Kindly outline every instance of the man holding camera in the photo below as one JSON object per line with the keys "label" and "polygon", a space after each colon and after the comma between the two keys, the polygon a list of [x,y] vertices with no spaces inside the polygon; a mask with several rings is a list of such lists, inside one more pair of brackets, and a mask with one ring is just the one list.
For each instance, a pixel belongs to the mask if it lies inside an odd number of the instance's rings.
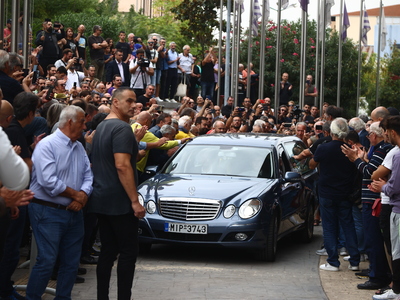
{"label": "man holding camera", "polygon": [[58,30],[56,31],[56,25],[53,31],[53,25],[51,21],[45,21],[43,25],[44,30],[40,31],[37,36],[35,43],[38,47],[40,44],[43,48],[39,63],[43,70],[47,70],[47,65],[52,64],[56,62],[60,55],[60,49],[57,43],[57,41],[61,40],[65,35],[64,31],[59,27],[57,27]]}
{"label": "man holding camera", "polygon": [[150,84],[150,76],[154,76],[154,64],[149,61],[148,59],[144,58],[144,51],[142,48],[137,50],[136,54],[136,58],[130,62],[129,70],[132,75],[131,78],[131,87],[135,93],[137,98],[144,94],[147,84]]}

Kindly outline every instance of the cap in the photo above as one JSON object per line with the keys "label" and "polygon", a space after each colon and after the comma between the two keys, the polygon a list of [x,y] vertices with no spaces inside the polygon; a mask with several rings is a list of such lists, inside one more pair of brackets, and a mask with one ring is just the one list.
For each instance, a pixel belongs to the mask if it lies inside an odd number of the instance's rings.
{"label": "cap", "polygon": [[389,107],[387,108],[391,116],[395,115],[399,115],[399,111],[395,108],[393,107]]}
{"label": "cap", "polygon": [[7,22],[7,24],[11,24],[12,23],[12,19],[8,19]]}

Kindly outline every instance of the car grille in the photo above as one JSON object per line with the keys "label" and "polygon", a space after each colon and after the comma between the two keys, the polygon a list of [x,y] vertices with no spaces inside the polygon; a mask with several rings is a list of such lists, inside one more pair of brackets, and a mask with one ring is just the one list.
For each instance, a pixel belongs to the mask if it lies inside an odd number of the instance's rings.
{"label": "car grille", "polygon": [[221,202],[217,200],[204,199],[194,198],[176,198],[164,197],[159,199],[161,216],[169,218],[180,220],[185,220],[189,221],[193,220],[211,220],[215,218],[218,214],[220,210],[221,206]]}

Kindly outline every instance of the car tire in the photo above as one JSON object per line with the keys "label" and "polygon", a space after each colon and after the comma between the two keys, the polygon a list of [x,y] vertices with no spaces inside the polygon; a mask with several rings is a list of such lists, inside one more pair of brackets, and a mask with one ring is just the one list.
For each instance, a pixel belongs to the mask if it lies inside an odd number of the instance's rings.
{"label": "car tire", "polygon": [[258,251],[258,255],[257,256],[259,260],[271,262],[275,261],[276,257],[277,250],[278,232],[278,218],[275,213],[271,218],[271,220],[268,228],[267,237],[267,242],[266,247]]}
{"label": "car tire", "polygon": [[313,238],[314,228],[314,210],[313,206],[308,207],[307,216],[305,223],[305,227],[298,232],[298,240],[303,243],[309,243],[311,242]]}

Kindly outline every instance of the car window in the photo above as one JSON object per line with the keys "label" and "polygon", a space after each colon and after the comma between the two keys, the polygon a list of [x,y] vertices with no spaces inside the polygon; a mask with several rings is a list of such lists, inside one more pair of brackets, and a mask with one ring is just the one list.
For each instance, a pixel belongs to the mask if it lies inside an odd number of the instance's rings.
{"label": "car window", "polygon": [[270,148],[247,147],[241,146],[215,145],[193,145],[189,144],[182,149],[166,167],[164,173],[171,174],[201,174],[214,175],[235,176],[250,177],[273,178],[274,171],[273,156]]}
{"label": "car window", "polygon": [[283,145],[285,149],[286,154],[289,156],[290,163],[292,167],[292,169],[301,173],[301,174],[305,174],[311,170],[309,167],[309,162],[310,158],[306,158],[301,160],[295,160],[292,156],[300,154],[303,150],[307,149],[303,142],[299,141],[288,141],[290,142],[285,142]]}

